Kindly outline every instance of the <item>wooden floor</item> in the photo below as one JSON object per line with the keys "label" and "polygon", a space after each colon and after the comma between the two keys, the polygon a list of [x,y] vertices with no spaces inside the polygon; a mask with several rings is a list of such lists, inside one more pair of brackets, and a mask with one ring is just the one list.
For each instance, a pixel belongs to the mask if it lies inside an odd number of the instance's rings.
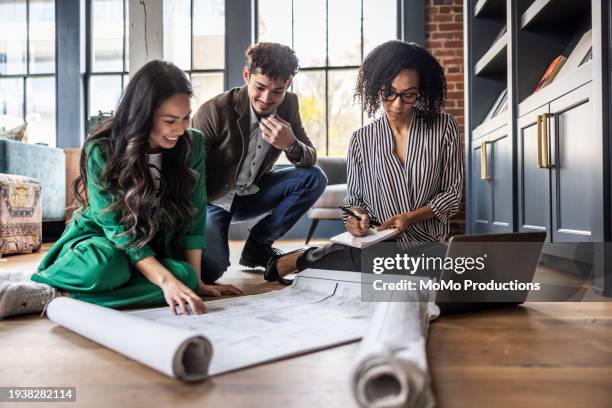
{"label": "wooden floor", "polygon": [[[612,407],[612,303],[597,302],[530,303],[511,309],[441,317],[432,323],[428,344],[428,355],[438,407],[585,407]],[[77,406],[184,407],[347,407],[354,406],[348,386],[348,373],[358,348],[356,343],[220,376],[196,385],[186,385],[162,375],[36,316],[27,316],[0,321],[0,386],[77,386]],[[279,285],[264,283],[261,275],[232,268],[222,281],[238,285],[251,294],[277,289]],[[41,254],[16,256],[0,259],[0,272],[33,268],[44,254],[47,245]],[[240,242],[231,244],[233,266],[241,249]],[[297,242],[286,242],[281,247],[299,246]],[[58,407],[76,406],[59,402]],[[18,403],[17,407],[27,407],[27,403]]]}

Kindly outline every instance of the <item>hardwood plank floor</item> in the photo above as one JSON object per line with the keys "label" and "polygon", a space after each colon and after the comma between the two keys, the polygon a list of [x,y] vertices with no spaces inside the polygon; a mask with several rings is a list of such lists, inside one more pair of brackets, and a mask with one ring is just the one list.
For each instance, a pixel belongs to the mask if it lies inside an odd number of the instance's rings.
{"label": "hardwood plank floor", "polygon": [[[432,323],[428,345],[428,357],[439,407],[612,407],[612,302],[535,303],[531,302],[520,307],[461,315],[442,316]],[[354,406],[348,386],[348,374],[359,345],[355,343],[219,376],[203,383],[190,385],[179,383],[37,316],[27,316],[0,321],[0,386],[77,386],[77,406],[186,407],[275,407],[343,407]],[[223,282],[236,284],[251,294],[280,289],[278,285],[264,282],[261,274],[245,272],[233,266],[223,278]],[[45,245],[42,253],[0,258],[0,273],[35,268],[49,246]],[[232,264],[236,264],[241,248],[241,242],[231,242]],[[553,280],[562,278],[557,272],[539,268],[538,273],[549,274]],[[299,242],[284,241],[280,246],[286,249],[299,246]],[[17,407],[27,407],[27,403],[18,403]]]}

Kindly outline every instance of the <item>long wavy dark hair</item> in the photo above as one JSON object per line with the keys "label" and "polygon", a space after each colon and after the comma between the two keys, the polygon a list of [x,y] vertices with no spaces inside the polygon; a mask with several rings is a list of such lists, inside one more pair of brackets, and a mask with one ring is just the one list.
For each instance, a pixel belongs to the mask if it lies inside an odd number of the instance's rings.
{"label": "long wavy dark hair", "polygon": [[126,233],[134,239],[129,246],[140,248],[150,242],[164,226],[171,226],[178,231],[185,231],[192,222],[196,211],[190,197],[198,181],[198,174],[186,166],[192,145],[191,135],[186,132],[172,149],[162,150],[162,169],[159,198],[155,192],[154,182],[149,172],[147,156],[150,135],[153,128],[155,112],[165,100],[177,94],[192,95],[192,86],[182,70],[170,63],[156,60],[145,64],[130,80],[121,98],[114,116],[103,123],[89,135],[84,145],[80,159],[80,176],[74,181],[72,188],[78,206],[87,206],[86,188],[88,180],[88,153],[95,144],[99,144],[106,157],[106,165],[98,176],[100,186],[106,194],[110,195],[112,203],[108,210],[117,212]]}
{"label": "long wavy dark hair", "polygon": [[354,96],[361,104],[364,111],[372,118],[381,106],[381,91],[390,92],[391,84],[394,78],[404,69],[413,69],[418,72],[420,85],[419,98],[414,106],[415,112],[429,123],[433,122],[440,114],[445,104],[447,85],[443,69],[439,63],[425,48],[413,43],[408,43],[397,40],[393,40],[384,43],[373,49],[367,56],[360,67]]}

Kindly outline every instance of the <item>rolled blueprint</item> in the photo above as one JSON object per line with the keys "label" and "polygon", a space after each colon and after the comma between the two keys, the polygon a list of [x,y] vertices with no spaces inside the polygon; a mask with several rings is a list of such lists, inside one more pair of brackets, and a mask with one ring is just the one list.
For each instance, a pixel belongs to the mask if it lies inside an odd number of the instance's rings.
{"label": "rolled blueprint", "polygon": [[46,310],[49,319],[53,322],[169,376],[188,382],[198,381],[208,377],[208,370],[212,355],[212,345],[208,339],[187,330],[163,325],[111,309],[102,307],[67,297],[58,297],[50,302]]}
{"label": "rolled blueprint", "polygon": [[357,402],[361,407],[384,408],[406,407],[425,408],[436,406],[431,387],[426,355],[426,339],[429,327],[429,322],[439,315],[439,309],[429,298],[429,293],[408,293],[411,298],[403,301],[381,302],[376,306],[368,332],[364,336],[352,374],[352,391]]}

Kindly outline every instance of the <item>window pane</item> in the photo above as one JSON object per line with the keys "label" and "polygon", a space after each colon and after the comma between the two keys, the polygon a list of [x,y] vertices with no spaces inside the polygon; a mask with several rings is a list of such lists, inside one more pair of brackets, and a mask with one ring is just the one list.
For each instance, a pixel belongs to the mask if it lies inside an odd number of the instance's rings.
{"label": "window pane", "polygon": [[26,79],[26,91],[27,99],[26,120],[28,123],[28,139],[29,143],[45,143],[52,147],[56,147],[56,129],[55,118],[56,114],[55,77],[32,77]]}
{"label": "window pane", "polygon": [[397,38],[397,0],[364,0],[364,58],[374,48],[384,42]]}
{"label": "window pane", "polygon": [[193,0],[193,69],[224,69],[225,53],[225,0]]}
{"label": "window pane", "polygon": [[101,75],[99,76],[92,76],[90,79],[90,101],[89,116],[96,116],[100,111],[105,112],[115,111],[122,91],[121,84],[121,75]]}
{"label": "window pane", "polygon": [[326,0],[294,0],[294,48],[300,63],[300,67],[317,67],[325,65],[326,53],[326,43],[325,34],[326,30],[325,21]]}
{"label": "window pane", "polygon": [[123,71],[123,36],[124,18],[123,0],[94,0],[92,3],[92,24],[93,28],[92,39],[92,68],[93,72]]}
{"label": "window pane", "polygon": [[30,0],[30,7],[29,33],[30,45],[30,73],[55,73],[55,4],[54,0]]}
{"label": "window pane", "polygon": [[325,93],[325,75],[324,71],[301,71],[295,77],[293,83],[293,90],[299,97],[300,114],[306,133],[314,145],[317,149],[319,155],[324,156],[326,152]]}
{"label": "window pane", "polygon": [[8,115],[23,118],[23,78],[9,78],[7,79],[0,79],[0,115]]}
{"label": "window pane", "polygon": [[328,47],[329,65],[336,66],[359,65],[361,61],[361,13],[359,1],[349,0],[328,0]]}
{"label": "window pane", "polygon": [[346,156],[349,141],[353,132],[361,127],[361,111],[359,105],[353,102],[353,95],[357,77],[358,69],[352,69],[350,70],[339,70],[329,71],[328,78],[328,90],[329,100],[328,104],[329,126],[329,156]]}
{"label": "window pane", "polygon": [[164,10],[164,59],[172,62],[183,70],[191,70],[191,52],[190,48],[191,26],[191,0],[164,0],[163,6]]}
{"label": "window pane", "polygon": [[277,42],[292,47],[292,18],[291,1],[283,0],[258,0],[258,42]]}
{"label": "window pane", "polygon": [[25,0],[15,0],[11,1],[0,1],[0,74],[26,74],[27,35],[26,16],[26,4]]}
{"label": "window pane", "polygon": [[217,95],[223,92],[224,85],[223,82],[223,73],[195,73],[191,75],[191,80],[193,91],[193,96],[191,103],[192,112],[196,112],[200,105]]}

